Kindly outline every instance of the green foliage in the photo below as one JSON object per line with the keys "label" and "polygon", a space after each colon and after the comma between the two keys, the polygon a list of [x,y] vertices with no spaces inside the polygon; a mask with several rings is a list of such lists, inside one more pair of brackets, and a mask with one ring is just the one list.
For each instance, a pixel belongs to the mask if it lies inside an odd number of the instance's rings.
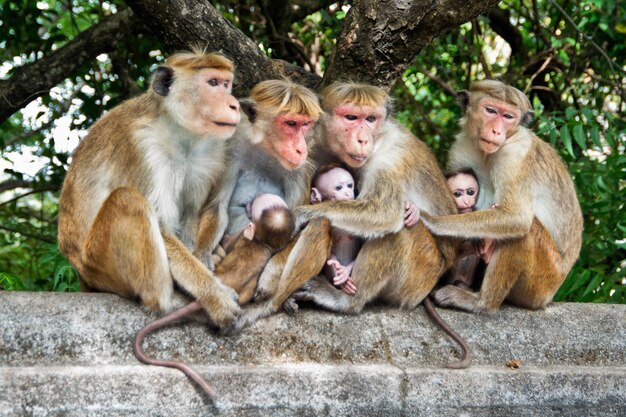
{"label": "green foliage", "polygon": [[[448,32],[427,46],[392,88],[397,118],[432,148],[442,167],[446,165],[447,153],[457,131],[460,109],[456,104],[454,92],[467,88],[473,79],[500,78],[528,94],[538,117],[534,128],[539,136],[553,145],[568,166],[578,191],[585,224],[581,256],[555,298],[559,300],[625,303],[626,235],[625,211],[626,159],[624,152],[626,137],[626,3],[613,0],[546,1],[507,0],[489,13]],[[72,74],[49,95],[39,99],[26,110],[17,113],[0,126],[0,164],[4,171],[0,184],[15,181],[27,182],[27,187],[9,188],[0,194],[0,289],[78,291],[77,273],[59,253],[55,243],[58,192],[76,142],[103,112],[146,88],[148,76],[163,58],[162,47],[155,39],[145,36],[121,42],[112,53],[106,54]],[[20,0],[0,2],[0,79],[9,79],[17,66],[39,59],[71,41],[81,32],[126,5],[121,1],[74,0],[70,2]],[[349,3],[342,1],[326,5],[287,25],[288,34],[278,33],[283,21],[272,19],[269,0],[212,1],[221,14],[272,57],[284,59],[322,75],[332,51]],[[34,169],[25,158],[30,152],[37,163]],[[64,120],[72,134],[61,128]]]}

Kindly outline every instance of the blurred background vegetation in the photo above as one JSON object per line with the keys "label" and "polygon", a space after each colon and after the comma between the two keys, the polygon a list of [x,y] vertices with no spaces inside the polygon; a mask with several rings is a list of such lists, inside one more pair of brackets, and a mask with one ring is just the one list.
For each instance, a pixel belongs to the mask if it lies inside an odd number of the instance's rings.
{"label": "blurred background vegetation", "polygon": [[[626,4],[617,0],[522,0],[503,1],[496,8],[437,39],[424,49],[393,87],[397,118],[433,148],[443,168],[461,111],[455,103],[455,92],[467,88],[471,80],[497,77],[528,93],[536,111],[535,131],[554,146],[568,166],[576,184],[584,216],[584,240],[580,258],[555,298],[568,301],[624,303],[626,296],[626,215],[624,210],[626,177]],[[102,55],[71,75],[48,94],[31,102],[0,125],[0,139],[2,176],[0,180],[0,289],[78,291],[77,273],[59,252],[56,243],[57,200],[72,151],[91,125],[103,112],[146,88],[149,75],[164,58],[162,45],[147,34],[117,45],[114,52]],[[83,31],[124,7],[123,2],[95,0],[39,1],[2,1],[0,8],[0,80],[9,80],[15,69],[65,45]],[[268,56],[287,60],[321,76],[351,2],[320,1],[321,9],[295,22],[276,13],[271,0],[210,2],[234,25],[256,42]]]}

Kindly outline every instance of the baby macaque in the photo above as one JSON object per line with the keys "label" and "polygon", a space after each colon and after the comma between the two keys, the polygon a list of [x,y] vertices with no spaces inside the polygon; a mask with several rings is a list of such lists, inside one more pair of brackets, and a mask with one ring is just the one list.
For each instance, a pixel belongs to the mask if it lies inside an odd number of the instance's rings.
{"label": "baby macaque", "polygon": [[[493,252],[493,240],[486,239],[478,242],[474,240],[466,240],[462,242],[457,253],[457,257],[449,273],[447,274],[446,283],[462,287],[468,289],[473,286],[477,268],[481,257],[487,265]],[[475,172],[470,168],[450,172],[445,175],[448,186],[453,195],[459,214],[463,214],[471,212],[475,210],[476,203],[480,189]],[[494,203],[491,208],[498,207]]]}
{"label": "baby macaque", "polygon": [[[330,256],[326,263],[325,274],[332,282],[348,294],[355,294],[357,289],[351,276],[355,260],[361,245],[359,239],[340,229],[332,228],[332,244]],[[355,197],[354,180],[352,176],[347,170],[336,164],[331,164],[320,168],[313,179],[310,199],[311,205],[327,201],[336,201],[353,200]]]}
{"label": "baby macaque", "polygon": [[[362,242],[357,238],[340,229],[335,228],[331,231],[333,240],[330,256],[326,263],[325,274],[331,281],[345,292],[352,295],[356,293],[357,289],[351,276],[355,261]],[[352,175],[338,164],[330,164],[320,167],[313,179],[310,200],[311,204],[329,201],[336,201],[353,200],[355,196],[355,183]],[[413,204],[405,201],[405,209],[404,222],[406,227],[413,226],[419,219],[419,209]]]}
{"label": "baby macaque", "polygon": [[294,230],[294,219],[285,201],[277,195],[271,194],[262,194],[254,199],[247,209],[250,221],[235,239],[234,239],[224,248],[227,254],[221,262],[216,267],[215,275],[226,285],[234,289],[239,294],[239,304],[244,305],[252,299],[261,273],[272,255],[283,248],[289,241]]}

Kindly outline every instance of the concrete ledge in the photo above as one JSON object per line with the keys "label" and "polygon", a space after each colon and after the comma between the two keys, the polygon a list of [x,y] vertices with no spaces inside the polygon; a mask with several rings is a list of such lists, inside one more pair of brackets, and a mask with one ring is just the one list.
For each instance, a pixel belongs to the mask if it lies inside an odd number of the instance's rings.
{"label": "concrete ledge", "polygon": [[[0,292],[0,416],[199,416],[203,415],[334,416],[378,415],[435,416],[583,416],[617,416],[626,411],[626,305],[554,304],[543,311],[533,312],[506,307],[491,317],[439,309],[441,315],[467,339],[475,355],[470,369],[450,370],[441,367],[459,355],[456,345],[432,323],[421,308],[411,311],[376,306],[355,317],[305,309],[293,318],[281,313],[259,322],[238,336],[221,337],[200,323],[183,323],[151,335],[143,346],[150,355],[183,360],[195,366],[217,389],[220,397],[212,404],[180,371],[142,365],[132,356],[132,341],[137,330],[155,317],[131,302],[113,295]],[[521,363],[520,369],[508,369],[506,363],[515,358]]]}

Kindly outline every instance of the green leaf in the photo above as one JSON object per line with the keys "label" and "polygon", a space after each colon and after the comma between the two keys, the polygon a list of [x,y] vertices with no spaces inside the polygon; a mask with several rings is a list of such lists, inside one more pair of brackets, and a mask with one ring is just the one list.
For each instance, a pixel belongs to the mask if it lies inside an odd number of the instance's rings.
{"label": "green leaf", "polygon": [[573,131],[573,135],[574,139],[580,148],[583,150],[587,149],[586,144],[586,137],[581,124],[578,124],[574,126]]}
{"label": "green leaf", "polygon": [[595,125],[591,127],[590,131],[590,135],[591,139],[596,146],[601,149],[602,149],[602,144],[600,140],[599,129],[600,128],[596,125]]}
{"label": "green leaf", "polygon": [[572,140],[568,129],[567,126],[562,126],[560,130],[560,134],[561,142],[564,144],[565,148],[569,154],[573,157],[575,157],[574,152],[572,146]]}

